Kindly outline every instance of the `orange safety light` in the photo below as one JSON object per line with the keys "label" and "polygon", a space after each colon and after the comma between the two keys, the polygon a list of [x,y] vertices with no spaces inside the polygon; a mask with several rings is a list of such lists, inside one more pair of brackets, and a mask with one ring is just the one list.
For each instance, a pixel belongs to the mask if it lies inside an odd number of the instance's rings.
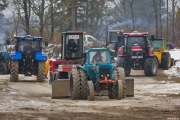
{"label": "orange safety light", "polygon": [[14,34],[14,39],[16,36],[16,34]]}
{"label": "orange safety light", "polygon": [[86,32],[83,32],[83,34],[86,34]]}
{"label": "orange safety light", "polygon": [[109,49],[110,47],[111,46],[107,46],[105,47]]}

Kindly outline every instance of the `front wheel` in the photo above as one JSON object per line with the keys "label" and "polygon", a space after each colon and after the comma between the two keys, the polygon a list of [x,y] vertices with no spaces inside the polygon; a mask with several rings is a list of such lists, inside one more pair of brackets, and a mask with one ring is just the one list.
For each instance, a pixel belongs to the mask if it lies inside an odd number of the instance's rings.
{"label": "front wheel", "polygon": [[88,100],[90,101],[94,101],[94,86],[92,81],[88,81]]}

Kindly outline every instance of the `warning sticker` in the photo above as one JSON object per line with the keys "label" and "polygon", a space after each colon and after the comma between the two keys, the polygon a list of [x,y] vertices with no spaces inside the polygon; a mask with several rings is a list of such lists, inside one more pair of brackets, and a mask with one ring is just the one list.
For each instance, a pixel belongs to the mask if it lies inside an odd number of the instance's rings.
{"label": "warning sticker", "polygon": [[79,39],[79,35],[69,35],[69,39]]}

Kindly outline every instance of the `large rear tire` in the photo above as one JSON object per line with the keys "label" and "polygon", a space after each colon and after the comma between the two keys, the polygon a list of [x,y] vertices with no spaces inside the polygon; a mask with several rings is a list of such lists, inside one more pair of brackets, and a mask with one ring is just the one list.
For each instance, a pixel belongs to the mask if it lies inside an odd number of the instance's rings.
{"label": "large rear tire", "polygon": [[10,71],[11,69],[10,80],[11,82],[15,82],[18,81],[18,69],[19,61],[16,61],[12,60],[11,63],[11,67]]}
{"label": "large rear tire", "polygon": [[86,100],[87,100],[88,95],[87,97],[88,91],[88,85],[87,84],[88,80],[88,76],[84,70],[83,69],[79,69],[80,76],[80,80],[81,86],[80,85],[81,89],[80,87],[81,90],[80,95],[81,99]]}
{"label": "large rear tire", "polygon": [[153,57],[149,57],[151,58],[146,58],[145,62],[144,63],[144,72],[146,76],[156,76],[157,75],[158,67],[158,63],[157,58]]}
{"label": "large rear tire", "polygon": [[88,81],[88,100],[90,101],[94,101],[94,86],[92,81]]}
{"label": "large rear tire", "polygon": [[45,81],[45,61],[38,61],[38,70],[37,81],[40,82]]}
{"label": "large rear tire", "polygon": [[124,68],[126,78],[127,77],[129,77],[130,76],[131,68],[127,66],[126,62],[126,58],[124,57],[119,57],[117,61],[117,67],[121,67]]}
{"label": "large rear tire", "polygon": [[7,66],[5,63],[0,63],[0,74],[3,75],[8,73]]}
{"label": "large rear tire", "polygon": [[118,79],[122,81],[123,91],[123,96],[121,97],[125,98],[126,96],[126,87],[125,74],[124,69],[122,67],[118,67],[120,68],[117,68],[118,74]]}
{"label": "large rear tire", "polygon": [[81,93],[81,88],[80,75],[78,69],[72,69],[72,71],[70,77],[70,89],[71,97],[73,100],[78,99],[82,98],[81,97],[81,95],[80,91]]}
{"label": "large rear tire", "polygon": [[162,66],[164,70],[168,70],[171,66],[171,57],[169,53],[164,53],[166,54],[163,54],[162,62]]}

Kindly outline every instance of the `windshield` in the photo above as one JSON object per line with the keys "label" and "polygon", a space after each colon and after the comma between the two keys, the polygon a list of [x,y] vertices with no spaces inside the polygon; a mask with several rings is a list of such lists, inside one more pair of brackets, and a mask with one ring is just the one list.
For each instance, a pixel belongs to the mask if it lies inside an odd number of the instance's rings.
{"label": "windshield", "polygon": [[65,42],[66,43],[64,43],[66,47],[65,48],[66,54],[65,54],[67,58],[75,58],[82,57],[83,47],[83,34],[68,34],[67,36],[66,34]]}
{"label": "windshield", "polygon": [[2,45],[0,45],[0,52],[7,52],[7,50],[6,46]]}
{"label": "windshield", "polygon": [[112,42],[118,42],[118,39],[119,33],[115,32],[109,32],[109,41]]}
{"label": "windshield", "polygon": [[111,56],[110,55],[108,51],[92,51],[89,53],[90,59],[90,64],[103,63],[110,63]]}
{"label": "windshield", "polygon": [[38,41],[26,40],[24,41],[19,41],[18,44],[18,49],[17,50],[22,52],[26,52],[26,47],[27,49],[31,48],[33,49],[30,49],[30,52],[40,51],[41,49],[40,48],[40,44],[39,43],[41,42]]}
{"label": "windshield", "polygon": [[145,47],[144,38],[145,37],[129,37],[127,38],[128,42],[128,47],[133,48],[131,47],[137,45],[143,47],[141,48]]}
{"label": "windshield", "polygon": [[154,49],[162,49],[162,42],[160,41],[152,41],[151,44]]}

